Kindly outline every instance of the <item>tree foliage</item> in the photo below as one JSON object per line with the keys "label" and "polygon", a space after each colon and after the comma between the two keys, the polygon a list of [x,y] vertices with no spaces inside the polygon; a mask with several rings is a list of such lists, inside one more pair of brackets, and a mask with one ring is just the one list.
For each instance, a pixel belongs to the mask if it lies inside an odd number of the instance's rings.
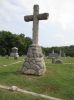
{"label": "tree foliage", "polygon": [[[4,55],[2,56],[6,55],[10,55],[10,54],[12,47],[17,47],[19,51],[19,55],[26,55],[27,53],[28,48],[32,43],[32,39],[28,37],[25,37],[25,34],[20,33],[22,34],[14,34],[8,31],[0,31],[0,55]],[[42,47],[43,52],[46,56],[50,55],[48,54],[51,53],[54,48],[55,53],[58,53],[59,54],[61,49],[62,53],[62,55],[63,57],[65,52],[66,56],[69,56],[74,57],[74,45],[72,45],[70,46],[56,47],[50,47],[52,48],[46,47],[48,48]]]}
{"label": "tree foliage", "polygon": [[53,48],[54,50],[54,52],[60,54],[60,50],[61,50],[61,54],[63,58],[64,54],[67,56],[74,57],[74,45],[70,45],[72,46],[67,46],[59,47],[55,47],[47,48],[49,47],[45,48],[43,46],[43,53],[47,56],[49,56],[49,53],[52,53]]}
{"label": "tree foliage", "polygon": [[6,55],[10,55],[10,54],[12,47],[17,47],[19,51],[19,55],[25,55],[27,52],[27,50],[30,44],[31,46],[32,42],[31,38],[27,37],[25,37],[25,35],[21,33],[22,34],[14,34],[8,31],[0,31],[0,55],[4,55],[2,56]]}

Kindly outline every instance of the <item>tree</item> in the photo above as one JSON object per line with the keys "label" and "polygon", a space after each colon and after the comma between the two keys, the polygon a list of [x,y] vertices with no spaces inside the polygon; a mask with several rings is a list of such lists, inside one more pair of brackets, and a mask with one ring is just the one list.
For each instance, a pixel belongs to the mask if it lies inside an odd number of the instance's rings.
{"label": "tree", "polygon": [[21,33],[22,34],[14,34],[8,31],[0,31],[0,55],[9,55],[11,51],[11,48],[15,46],[17,47],[19,51],[19,55],[23,55],[27,53],[27,48],[28,50],[29,44],[30,46],[32,42],[31,38],[27,37],[25,37],[25,35]]}

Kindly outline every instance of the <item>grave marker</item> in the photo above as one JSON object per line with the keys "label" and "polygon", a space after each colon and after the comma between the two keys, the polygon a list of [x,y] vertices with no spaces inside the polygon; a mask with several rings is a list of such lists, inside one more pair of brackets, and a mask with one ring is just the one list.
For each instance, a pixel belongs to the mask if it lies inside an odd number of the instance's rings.
{"label": "grave marker", "polygon": [[22,73],[27,74],[41,75],[44,74],[44,73],[46,70],[44,59],[41,47],[38,45],[38,32],[39,20],[44,20],[48,19],[49,14],[47,13],[39,14],[39,5],[34,5],[33,11],[34,9],[33,14],[34,15],[25,16],[24,19],[26,22],[33,21],[33,42],[31,46],[29,48],[27,54],[27,56],[23,65],[22,70],[21,68]]}

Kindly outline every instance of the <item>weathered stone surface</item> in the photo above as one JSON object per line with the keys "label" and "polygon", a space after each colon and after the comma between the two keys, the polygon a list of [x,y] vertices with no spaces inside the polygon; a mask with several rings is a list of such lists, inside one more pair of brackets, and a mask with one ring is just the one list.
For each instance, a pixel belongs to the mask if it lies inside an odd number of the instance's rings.
{"label": "weathered stone surface", "polygon": [[18,48],[14,47],[13,46],[11,54],[9,55],[15,58],[13,59],[18,59],[19,55],[18,52]]}
{"label": "weathered stone surface", "polygon": [[63,62],[61,61],[60,58],[59,54],[55,53],[54,52],[54,48],[52,52],[53,53],[49,53],[49,58],[53,59],[52,60],[52,63],[54,64],[58,64]]}
{"label": "weathered stone surface", "polygon": [[[44,73],[46,69],[43,57],[44,57],[42,53],[41,47],[37,46],[33,46],[35,45],[31,46],[30,45],[27,55],[28,55],[25,60],[25,61],[21,70],[22,70],[22,73],[29,74],[41,75],[44,74]],[[30,52],[29,53],[29,51],[30,51]],[[34,56],[34,54],[35,54],[35,55]]]}
{"label": "weathered stone surface", "polygon": [[23,73],[28,74],[35,74],[35,70],[33,69],[28,69]]}
{"label": "weathered stone surface", "polygon": [[40,14],[39,13],[39,5],[34,5],[33,11],[33,15],[27,16],[24,17],[24,19],[26,22],[33,21],[33,42],[32,40],[33,44],[29,47],[27,54],[27,56],[23,65],[22,70],[21,68],[22,73],[29,74],[40,75],[44,74],[44,73],[46,69],[44,61],[44,57],[42,53],[42,50],[40,46],[38,46],[38,34],[39,20],[46,20],[48,18],[49,14],[48,13]]}
{"label": "weathered stone surface", "polygon": [[26,22],[33,21],[33,44],[36,44],[37,46],[38,42],[38,32],[39,20],[47,20],[49,15],[48,13],[39,14],[39,5],[34,5],[33,10],[33,15],[29,15],[24,17],[24,19]]}

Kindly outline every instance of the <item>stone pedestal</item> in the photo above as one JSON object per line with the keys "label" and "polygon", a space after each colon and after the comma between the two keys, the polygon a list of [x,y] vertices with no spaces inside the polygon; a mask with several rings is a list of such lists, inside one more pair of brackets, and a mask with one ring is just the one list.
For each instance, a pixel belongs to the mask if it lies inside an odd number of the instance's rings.
{"label": "stone pedestal", "polygon": [[28,50],[27,55],[27,56],[23,65],[22,69],[22,73],[26,74],[39,75],[43,75],[45,73],[46,69],[44,60],[42,50],[40,46],[36,45],[31,45]]}

